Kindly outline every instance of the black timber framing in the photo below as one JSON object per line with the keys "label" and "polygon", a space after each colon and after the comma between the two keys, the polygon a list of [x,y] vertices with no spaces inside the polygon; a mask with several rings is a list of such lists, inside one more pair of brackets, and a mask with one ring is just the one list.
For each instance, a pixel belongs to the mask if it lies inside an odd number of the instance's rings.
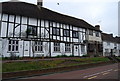
{"label": "black timber framing", "polygon": [[[27,17],[27,28],[28,30],[29,22],[29,17]],[[28,39],[28,35],[27,33],[27,37]]]}
{"label": "black timber framing", "polygon": [[41,39],[41,18],[40,20],[40,24],[39,22],[40,27],[39,28],[39,33],[40,31],[39,35],[40,41]]}
{"label": "black timber framing", "polygon": [[9,28],[9,17],[10,15],[8,13],[7,24],[7,28],[6,37],[8,37],[8,34],[9,30],[8,32]]}
{"label": "black timber framing", "polygon": [[37,39],[38,37],[38,17],[37,20],[37,29],[36,34],[37,32]]}
{"label": "black timber framing", "polygon": [[0,25],[0,37],[1,39],[1,34],[2,22],[3,14],[1,13]]}
{"label": "black timber framing", "polygon": [[[51,40],[50,32],[51,34],[50,30],[51,32],[50,27],[51,29],[50,25],[50,23],[52,22],[48,21],[49,25],[49,41],[51,41]],[[49,55],[51,58],[51,42],[49,42]]]}
{"label": "black timber framing", "polygon": [[22,25],[21,27],[22,23],[22,16],[20,16],[20,32],[19,36],[21,39],[21,29]]}
{"label": "black timber framing", "polygon": [[16,15],[14,15],[14,24],[13,33],[13,37],[15,37],[15,26],[16,22],[15,24],[16,20]]}

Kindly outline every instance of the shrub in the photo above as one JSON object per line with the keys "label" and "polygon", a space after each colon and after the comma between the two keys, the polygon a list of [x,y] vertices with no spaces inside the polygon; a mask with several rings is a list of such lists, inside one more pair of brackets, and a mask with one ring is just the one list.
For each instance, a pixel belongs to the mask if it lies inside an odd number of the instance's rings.
{"label": "shrub", "polygon": [[83,57],[91,57],[87,54],[85,55],[81,56]]}

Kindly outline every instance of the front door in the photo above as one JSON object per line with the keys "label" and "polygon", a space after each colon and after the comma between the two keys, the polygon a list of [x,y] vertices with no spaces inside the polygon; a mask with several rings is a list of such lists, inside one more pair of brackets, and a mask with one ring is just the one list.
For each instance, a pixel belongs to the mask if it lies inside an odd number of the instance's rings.
{"label": "front door", "polygon": [[74,56],[79,56],[79,45],[74,45]]}
{"label": "front door", "polygon": [[29,41],[24,41],[24,57],[29,57],[30,54],[29,53],[30,49],[29,51]]}

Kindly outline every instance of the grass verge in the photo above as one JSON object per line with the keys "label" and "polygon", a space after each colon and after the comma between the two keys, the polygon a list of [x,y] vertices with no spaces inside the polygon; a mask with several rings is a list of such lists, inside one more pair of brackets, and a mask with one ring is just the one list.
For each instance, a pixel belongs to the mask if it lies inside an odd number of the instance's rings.
{"label": "grass verge", "polygon": [[106,62],[110,60],[107,58],[99,57],[95,57],[93,58],[82,58],[76,59],[58,60],[45,61],[41,61],[27,62],[21,62],[7,63],[3,63],[2,66],[2,72],[12,72],[21,71],[34,70],[38,70],[52,68],[59,67],[72,66],[86,64],[95,63],[102,62]]}

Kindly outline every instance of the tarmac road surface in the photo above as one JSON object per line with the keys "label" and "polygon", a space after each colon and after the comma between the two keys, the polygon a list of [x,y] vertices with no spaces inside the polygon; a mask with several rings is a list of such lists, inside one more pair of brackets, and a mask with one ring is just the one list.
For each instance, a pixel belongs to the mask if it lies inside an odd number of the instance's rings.
{"label": "tarmac road surface", "polygon": [[120,64],[117,63],[115,64],[113,64],[104,66],[100,66],[92,68],[85,69],[83,70],[79,70],[67,72],[59,73],[49,74],[47,75],[37,76],[25,78],[26,79],[120,79],[120,75],[119,72],[120,74],[120,69],[118,65]]}

